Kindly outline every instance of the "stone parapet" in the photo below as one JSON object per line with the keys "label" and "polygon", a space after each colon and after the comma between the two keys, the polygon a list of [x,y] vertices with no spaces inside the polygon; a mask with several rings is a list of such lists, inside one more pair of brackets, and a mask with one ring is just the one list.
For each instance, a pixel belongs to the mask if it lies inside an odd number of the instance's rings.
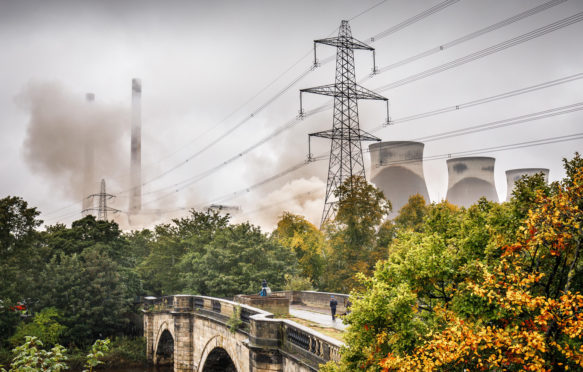
{"label": "stone parapet", "polygon": [[277,296],[270,296],[248,295],[238,295],[234,297],[234,301],[239,303],[244,304],[267,311],[277,316],[284,316],[289,314],[289,306],[290,302],[289,298]]}

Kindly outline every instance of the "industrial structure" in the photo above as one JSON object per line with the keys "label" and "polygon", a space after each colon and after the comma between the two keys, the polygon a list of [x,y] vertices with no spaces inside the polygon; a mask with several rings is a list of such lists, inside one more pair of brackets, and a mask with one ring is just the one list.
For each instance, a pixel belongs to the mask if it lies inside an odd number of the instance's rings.
{"label": "industrial structure", "polygon": [[495,158],[489,157],[462,157],[447,159],[448,175],[448,188],[446,198],[450,203],[460,206],[468,207],[475,203],[482,197],[495,202],[499,201],[495,186],[494,177],[494,172]]}
{"label": "industrial structure", "polygon": [[[92,134],[88,129],[92,126],[88,124],[85,126],[84,141],[83,174],[83,186],[82,191],[83,195],[82,204],[82,215],[85,216],[91,207],[91,199],[87,196],[91,193],[94,186],[94,169],[95,165],[94,160],[94,144]],[[86,93],[85,97],[86,103],[85,118],[87,121],[91,121],[93,116],[92,112],[95,95],[92,93]]]}
{"label": "industrial structure", "polygon": [[410,196],[416,194],[423,196],[426,202],[430,202],[423,170],[423,156],[424,144],[419,142],[407,141],[391,141],[372,144],[369,147],[371,158],[371,168],[370,175],[372,183],[383,192],[385,196],[392,204],[392,211],[390,217],[396,216],[401,208],[407,203]]}
{"label": "industrial structure", "polygon": [[[343,20],[337,37],[322,39],[314,41],[314,65],[317,66],[316,45],[323,44],[336,47],[336,72],[335,83],[327,85],[300,90],[300,117],[303,117],[302,98],[302,93],[312,93],[334,97],[333,122],[333,129],[309,134],[309,138],[315,137],[331,139],[331,145],[324,210],[322,216],[321,225],[334,218],[335,213],[335,199],[334,192],[345,180],[355,176],[365,177],[365,171],[362,152],[361,141],[380,141],[380,139],[360,129],[358,113],[358,99],[382,100],[387,102],[387,122],[388,120],[388,99],[358,85],[355,78],[354,49],[373,51],[373,73],[375,72],[374,63],[374,49],[366,44],[353,38],[348,21]],[[312,160],[310,152],[307,159]]]}
{"label": "industrial structure", "polygon": [[514,189],[515,184],[521,177],[526,176],[530,176],[534,175],[538,173],[542,173],[544,177],[546,182],[548,182],[549,169],[545,168],[523,168],[519,169],[512,169],[506,171],[507,185],[507,192],[506,201],[509,201],[512,196],[512,193]]}
{"label": "industrial structure", "polygon": [[118,210],[107,206],[107,201],[115,196],[106,192],[106,187],[105,180],[102,178],[100,186],[100,193],[96,194],[89,195],[86,199],[91,201],[91,205],[94,205],[94,198],[98,197],[98,208],[90,207],[83,210],[83,214],[86,215],[91,214],[91,212],[97,212],[97,219],[104,221],[108,220],[108,212],[116,213],[120,211]]}
{"label": "industrial structure", "polygon": [[142,205],[142,191],[141,168],[141,97],[142,85],[140,79],[132,79],[132,109],[131,132],[131,146],[130,179],[130,187],[129,210],[130,214],[135,214],[140,212]]}

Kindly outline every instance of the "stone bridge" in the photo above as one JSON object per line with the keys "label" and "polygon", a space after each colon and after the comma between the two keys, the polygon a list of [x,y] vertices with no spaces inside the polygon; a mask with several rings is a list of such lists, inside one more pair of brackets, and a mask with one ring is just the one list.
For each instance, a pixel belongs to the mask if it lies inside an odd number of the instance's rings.
{"label": "stone bridge", "polygon": [[208,372],[217,371],[240,372],[279,371],[292,372],[317,371],[319,364],[332,360],[339,361],[341,342],[287,319],[275,319],[273,314],[257,308],[226,300],[202,296],[184,295],[176,295],[159,299],[150,309],[144,311],[144,331],[147,342],[147,359],[156,365],[173,364],[175,372]]}

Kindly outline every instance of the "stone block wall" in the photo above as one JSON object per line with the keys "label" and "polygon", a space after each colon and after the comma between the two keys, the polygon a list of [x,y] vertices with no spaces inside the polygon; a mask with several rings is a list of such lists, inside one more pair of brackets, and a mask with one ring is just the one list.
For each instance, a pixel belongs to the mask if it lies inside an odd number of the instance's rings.
{"label": "stone block wall", "polygon": [[235,302],[237,302],[267,311],[277,316],[289,315],[289,305],[290,301],[287,297],[271,296],[247,295],[237,295],[234,299]]}

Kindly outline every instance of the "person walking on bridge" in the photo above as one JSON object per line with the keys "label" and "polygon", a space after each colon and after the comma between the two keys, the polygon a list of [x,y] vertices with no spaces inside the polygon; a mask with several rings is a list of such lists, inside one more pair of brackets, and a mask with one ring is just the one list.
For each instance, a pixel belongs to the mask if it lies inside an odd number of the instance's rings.
{"label": "person walking on bridge", "polygon": [[332,295],[330,301],[330,305],[332,317],[333,322],[335,319],[336,311],[338,302],[337,301],[334,296],[335,295]]}

